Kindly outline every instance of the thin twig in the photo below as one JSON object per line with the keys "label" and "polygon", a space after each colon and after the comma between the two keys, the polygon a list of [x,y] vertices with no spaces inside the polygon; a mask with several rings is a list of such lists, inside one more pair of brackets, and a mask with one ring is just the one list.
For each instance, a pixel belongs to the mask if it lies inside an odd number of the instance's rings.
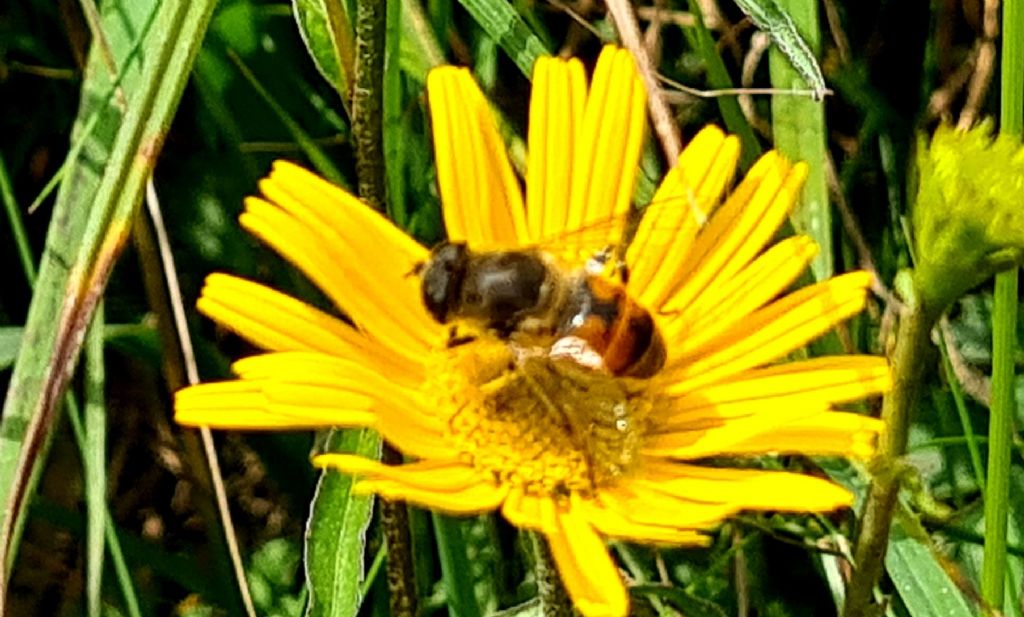
{"label": "thin twig", "polygon": [[953,101],[963,89],[973,73],[977,57],[977,49],[971,51],[968,56],[952,74],[946,80],[943,85],[934,91],[929,98],[926,115],[928,119],[947,117],[951,115],[949,111]]}
{"label": "thin twig", "polygon": [[830,153],[826,153],[827,157],[825,166],[827,183],[840,216],[845,231],[852,244],[857,257],[858,267],[872,274],[871,290],[888,304],[893,304],[898,302],[893,293],[885,285],[876,266],[869,246],[861,230],[855,215],[850,207],[842,190],[834,160]]}
{"label": "thin twig", "polygon": [[991,381],[989,377],[969,364],[960,351],[955,338],[949,319],[945,316],[939,322],[939,330],[946,348],[954,375],[953,376],[960,384],[966,393],[987,408],[991,406]]}
{"label": "thin twig", "polygon": [[[781,95],[813,97],[818,91],[811,89],[782,89],[769,87],[757,88],[729,88],[705,90],[693,88],[658,73],[657,80],[683,93],[700,98],[714,98],[726,96],[735,96],[747,94],[754,95],[766,95],[777,96]],[[834,94],[832,90],[827,89],[823,92],[827,96]],[[667,95],[672,95],[670,91]]]}
{"label": "thin twig", "polygon": [[[154,228],[159,255],[166,280],[170,306],[188,385],[200,383],[193,346],[188,328],[177,272],[157,195],[151,177],[147,182],[145,203]],[[228,503],[218,457],[209,427],[200,427],[199,431],[211,478],[213,490],[232,565],[243,604],[249,617],[256,617],[256,612],[247,582],[246,575]]]}
{"label": "thin twig", "polygon": [[648,92],[648,105],[654,130],[657,135],[669,165],[674,168],[682,147],[680,134],[671,110],[662,93],[660,85],[643,42],[636,17],[628,0],[607,0],[607,6],[625,47],[633,54]]}
{"label": "thin twig", "polygon": [[[695,27],[696,22],[692,14],[688,12],[669,9],[657,6],[651,7],[639,7],[635,8],[637,16],[640,20],[652,22],[657,22],[674,25],[685,28]],[[716,29],[717,24],[713,24],[705,19],[705,26],[710,30]]]}
{"label": "thin twig", "polygon": [[984,0],[983,29],[982,35],[976,43],[977,59],[968,90],[967,100],[961,112],[957,125],[958,130],[969,130],[975,123],[994,76],[997,50],[996,41],[999,35],[999,0]]}
{"label": "thin twig", "polygon": [[848,38],[843,30],[838,8],[836,4],[836,0],[824,0],[823,4],[830,33],[836,46],[841,63],[845,65],[849,64],[851,56],[850,45]]}
{"label": "thin twig", "polygon": [[[751,38],[749,51],[744,57],[741,74],[741,83],[744,88],[749,88],[753,81],[756,70],[771,44],[770,36],[762,32],[756,32]],[[766,137],[771,138],[771,125],[757,113],[752,97],[748,91],[738,95],[738,102],[742,111],[748,122],[753,128]]]}

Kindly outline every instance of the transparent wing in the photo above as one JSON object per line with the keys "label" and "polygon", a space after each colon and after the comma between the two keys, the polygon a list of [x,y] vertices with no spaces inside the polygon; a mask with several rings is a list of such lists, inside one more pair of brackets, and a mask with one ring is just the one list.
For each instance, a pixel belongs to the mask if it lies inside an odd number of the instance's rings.
{"label": "transparent wing", "polygon": [[573,269],[592,266],[595,259],[618,267],[624,264],[630,267],[642,251],[668,247],[686,230],[697,231],[707,219],[695,205],[695,201],[682,198],[672,198],[652,201],[641,209],[633,210],[626,216],[597,221],[579,228],[565,231],[540,240],[534,247],[552,256],[565,267]]}

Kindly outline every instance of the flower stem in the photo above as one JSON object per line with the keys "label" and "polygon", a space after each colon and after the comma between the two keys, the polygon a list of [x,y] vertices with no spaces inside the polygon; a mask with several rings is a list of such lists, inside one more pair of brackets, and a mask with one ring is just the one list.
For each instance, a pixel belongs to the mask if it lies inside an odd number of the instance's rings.
{"label": "flower stem", "polygon": [[[359,197],[378,210],[383,210],[386,198],[383,147],[383,97],[386,20],[386,3],[378,0],[358,0],[356,7],[355,29],[356,34],[355,82],[352,92],[352,132],[355,148]],[[380,499],[381,524],[387,547],[387,577],[391,616],[414,616],[417,611],[417,599],[408,511],[404,503]],[[402,455],[385,441],[382,452],[382,461],[387,464],[401,464]]]}
{"label": "flower stem", "polygon": [[[996,275],[993,314],[993,355],[992,398],[989,431],[987,470],[988,479],[984,495],[985,538],[981,579],[981,595],[988,605],[997,611],[1003,607],[1006,576],[1006,550],[1013,419],[1016,404],[1014,394],[1014,364],[1018,293],[1018,269],[1013,269]],[[1003,31],[1001,71],[1000,129],[1005,134],[1020,137],[1024,126],[1022,107],[1024,96],[1024,26],[1020,23],[1024,16],[1024,3],[1019,0],[1006,0],[1003,5]]]}
{"label": "flower stem", "polygon": [[1014,409],[1014,368],[1013,361],[1017,312],[1017,270],[1009,271],[996,276],[993,321],[993,356],[992,399],[988,442],[987,481],[984,494],[985,541],[981,586],[982,597],[993,608],[1002,608],[1005,576],[1011,444],[1013,431],[1012,420]]}
{"label": "flower stem", "polygon": [[848,588],[843,614],[847,617],[866,615],[871,602],[873,589],[881,574],[888,541],[890,527],[900,487],[897,461],[905,453],[911,413],[926,372],[927,364],[923,358],[930,345],[930,332],[942,311],[926,307],[922,302],[912,305],[901,320],[897,334],[896,347],[892,357],[893,387],[883,401],[882,418],[886,427],[880,441],[874,466],[875,474],[869,493],[854,553],[855,569]]}
{"label": "flower stem", "polygon": [[[394,617],[413,617],[417,615],[418,599],[416,591],[408,510],[403,502],[380,499],[379,506],[381,525],[387,548],[386,573],[389,593],[390,615]],[[382,462],[393,465],[402,463],[402,455],[385,441],[383,445]]]}
{"label": "flower stem", "polygon": [[569,617],[573,615],[572,604],[561,580],[546,540],[542,535],[536,532],[528,533],[534,559],[534,571],[538,589],[538,595],[540,602],[540,614],[544,617]]}
{"label": "flower stem", "polygon": [[378,0],[361,0],[357,3],[355,24],[356,34],[356,51],[355,82],[352,92],[352,132],[355,148],[359,196],[378,211],[383,211],[386,197],[385,180],[385,163],[383,153],[383,96],[386,20],[386,3]]}

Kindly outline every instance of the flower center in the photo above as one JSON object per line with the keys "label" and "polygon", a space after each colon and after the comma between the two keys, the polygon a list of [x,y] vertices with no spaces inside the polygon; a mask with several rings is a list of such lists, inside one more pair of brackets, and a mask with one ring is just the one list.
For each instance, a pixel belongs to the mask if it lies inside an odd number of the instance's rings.
{"label": "flower center", "polygon": [[520,353],[510,343],[481,339],[471,343],[440,351],[425,385],[440,409],[453,409],[449,419],[450,436],[476,468],[494,474],[495,480],[525,486],[528,491],[549,494],[588,492],[634,470],[652,402],[644,380],[610,376],[579,365],[571,359]]}

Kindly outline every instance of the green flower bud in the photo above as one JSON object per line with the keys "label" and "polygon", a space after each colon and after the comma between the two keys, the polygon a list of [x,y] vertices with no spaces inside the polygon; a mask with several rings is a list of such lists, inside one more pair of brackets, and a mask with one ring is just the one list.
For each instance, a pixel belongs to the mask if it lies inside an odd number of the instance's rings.
{"label": "green flower bud", "polygon": [[940,126],[927,146],[922,138],[918,151],[918,192],[912,215],[916,249],[914,281],[920,300],[932,310],[940,311],[967,291],[1000,271],[1020,264],[1024,258],[1024,149],[1019,138],[1003,135],[992,139],[992,122],[985,122],[967,132],[960,132],[947,125]]}

